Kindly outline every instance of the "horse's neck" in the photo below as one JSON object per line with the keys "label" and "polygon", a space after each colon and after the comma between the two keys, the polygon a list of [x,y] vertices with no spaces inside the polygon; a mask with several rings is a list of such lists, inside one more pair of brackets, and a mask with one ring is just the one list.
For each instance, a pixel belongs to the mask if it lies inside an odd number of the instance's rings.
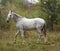
{"label": "horse's neck", "polygon": [[14,14],[13,18],[15,22],[16,22],[20,21],[18,20],[22,18],[18,15],[16,14]]}

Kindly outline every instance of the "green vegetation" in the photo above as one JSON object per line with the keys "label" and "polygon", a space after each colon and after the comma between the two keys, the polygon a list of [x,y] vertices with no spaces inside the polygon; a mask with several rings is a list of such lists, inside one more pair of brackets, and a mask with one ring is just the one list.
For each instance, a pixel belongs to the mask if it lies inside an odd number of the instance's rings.
{"label": "green vegetation", "polygon": [[[2,0],[0,7],[0,51],[60,51],[60,31],[59,33],[60,29],[60,0],[41,0],[41,3],[37,5],[33,5],[32,4],[31,9],[29,13],[27,9],[22,3],[22,0]],[[16,29],[15,24],[13,20],[10,21],[10,23],[7,23],[6,20],[8,12],[10,9],[17,13],[18,14],[22,16],[24,16],[28,18],[33,18],[40,17],[45,19],[47,23],[47,37],[48,41],[46,44],[43,40],[43,37],[40,43],[38,44],[36,43],[37,35],[36,31],[27,31],[25,35],[25,40],[26,40],[25,44],[22,44],[22,40],[20,34],[19,34],[17,38],[17,42],[15,45],[13,42],[16,31]],[[50,30],[54,30],[55,31],[50,31]]]}
{"label": "green vegetation", "polygon": [[[60,26],[60,1],[59,0],[56,1],[56,0],[54,0],[52,1],[52,0],[42,0],[40,4],[37,4],[37,5],[31,5],[31,9],[30,9],[30,12],[28,12],[28,10],[25,5],[23,5],[22,0],[18,0],[18,1],[17,0],[2,0],[2,2],[1,1],[0,12],[2,12],[2,13],[0,13],[0,15],[2,15],[2,16],[0,16],[2,20],[4,18],[5,19],[7,16],[9,10],[11,9],[12,10],[18,14],[20,14],[21,16],[24,16],[29,18],[41,17],[45,19],[47,23],[47,26],[50,30],[55,30],[55,25],[57,27],[58,25]],[[59,28],[60,28],[60,27],[56,28],[57,30],[60,30]],[[8,27],[7,24],[6,25]],[[2,18],[2,17],[4,17]],[[4,26],[4,25],[3,25]],[[4,27],[3,27],[4,28]]]}
{"label": "green vegetation", "polygon": [[0,51],[60,51],[60,33],[58,32],[47,32],[48,41],[49,42],[45,43],[44,44],[43,37],[38,45],[36,42],[37,37],[37,33],[35,31],[31,32],[33,31],[29,32],[26,32],[25,36],[26,36],[25,40],[26,40],[25,44],[22,44],[22,40],[20,34],[18,35],[17,39],[17,43],[15,44],[13,43],[14,37],[14,36],[16,32],[15,33],[16,29],[13,33],[13,30],[8,30],[10,31],[3,31],[5,32],[1,31],[0,32]]}
{"label": "green vegetation", "polygon": [[[49,0],[44,2],[46,3],[44,4],[42,4],[42,8],[44,9],[41,10],[46,11],[44,12],[48,14],[48,17],[45,19],[49,19],[47,20],[48,22],[47,21],[48,26],[48,28],[49,26],[51,30],[55,29],[53,28],[55,24],[56,25],[58,22],[58,14],[60,14],[60,9],[59,11],[60,6],[59,8],[60,4],[57,2],[60,0]],[[42,1],[42,3],[43,3],[43,2]]]}

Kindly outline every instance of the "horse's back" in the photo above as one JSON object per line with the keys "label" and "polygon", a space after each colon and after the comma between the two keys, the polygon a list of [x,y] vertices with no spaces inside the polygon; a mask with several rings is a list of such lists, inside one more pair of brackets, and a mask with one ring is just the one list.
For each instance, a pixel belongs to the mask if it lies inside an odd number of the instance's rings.
{"label": "horse's back", "polygon": [[45,23],[45,20],[41,18],[34,18],[34,19],[36,22]]}
{"label": "horse's back", "polygon": [[44,25],[45,21],[45,20],[41,18],[34,18],[28,19],[30,18],[24,18],[23,21],[25,22],[29,22],[34,23],[32,22],[43,23]]}

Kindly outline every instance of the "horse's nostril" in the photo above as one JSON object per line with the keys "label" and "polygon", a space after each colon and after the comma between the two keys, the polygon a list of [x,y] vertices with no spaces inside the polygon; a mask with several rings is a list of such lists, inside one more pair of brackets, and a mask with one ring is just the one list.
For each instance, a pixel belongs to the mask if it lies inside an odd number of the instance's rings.
{"label": "horse's nostril", "polygon": [[7,22],[8,23],[9,23],[8,19]]}

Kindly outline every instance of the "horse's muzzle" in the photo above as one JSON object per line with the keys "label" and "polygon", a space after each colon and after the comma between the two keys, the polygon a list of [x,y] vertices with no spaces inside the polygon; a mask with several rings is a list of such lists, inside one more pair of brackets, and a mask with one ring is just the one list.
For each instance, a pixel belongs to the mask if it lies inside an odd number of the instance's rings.
{"label": "horse's muzzle", "polygon": [[8,23],[9,23],[8,19],[7,22]]}

